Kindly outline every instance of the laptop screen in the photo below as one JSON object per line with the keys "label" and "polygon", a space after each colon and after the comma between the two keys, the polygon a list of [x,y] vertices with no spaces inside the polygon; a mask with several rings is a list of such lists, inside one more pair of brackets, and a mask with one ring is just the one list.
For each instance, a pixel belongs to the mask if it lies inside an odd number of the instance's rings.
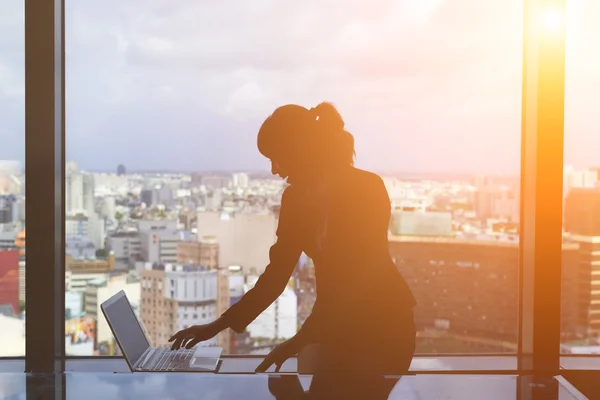
{"label": "laptop screen", "polygon": [[121,291],[105,302],[101,306],[107,320],[125,356],[133,367],[150,345],[142,329],[124,292]]}

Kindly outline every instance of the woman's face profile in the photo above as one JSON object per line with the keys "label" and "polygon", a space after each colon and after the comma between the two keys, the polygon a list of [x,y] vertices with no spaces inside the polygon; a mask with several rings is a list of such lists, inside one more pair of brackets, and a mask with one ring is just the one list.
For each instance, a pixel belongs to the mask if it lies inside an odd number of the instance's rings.
{"label": "woman's face profile", "polygon": [[271,160],[271,171],[273,175],[277,175],[284,179],[284,180],[289,177],[289,172],[284,169],[279,161],[272,159]]}
{"label": "woman's face profile", "polygon": [[278,175],[288,183],[292,184],[292,181],[296,181],[301,180],[302,174],[302,168],[291,160],[285,158],[281,158],[275,159],[270,159],[271,165],[271,171],[273,175]]}

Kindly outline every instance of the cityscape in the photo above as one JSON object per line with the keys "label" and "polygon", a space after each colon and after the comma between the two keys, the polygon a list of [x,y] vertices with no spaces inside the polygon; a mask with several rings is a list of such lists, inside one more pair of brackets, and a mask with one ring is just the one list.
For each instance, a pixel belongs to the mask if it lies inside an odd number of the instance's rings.
{"label": "cityscape", "polygon": [[[69,161],[66,168],[65,199],[65,352],[72,356],[113,355],[120,353],[99,305],[118,291],[124,290],[152,345],[163,346],[180,329],[214,320],[252,288],[269,261],[269,247],[275,242],[280,201],[285,182],[266,173],[246,172],[206,172],[188,173],[130,172],[125,165],[117,165],[113,172],[86,171]],[[464,176],[382,174],[391,199],[392,216],[389,226],[390,255],[416,296],[417,353],[515,353],[517,348],[519,285],[519,176],[480,175]],[[564,213],[561,346],[562,353],[599,354],[600,304],[594,278],[600,246],[600,190],[598,169],[582,170],[567,166],[564,171]],[[21,163],[14,161],[0,161],[0,322],[4,339],[0,346],[1,356],[18,356],[25,352],[25,293],[26,247],[25,180]],[[293,336],[308,316],[315,300],[316,285],[312,261],[303,254],[283,294],[242,333],[226,330],[203,346],[222,346],[226,354],[264,354],[280,342]]]}

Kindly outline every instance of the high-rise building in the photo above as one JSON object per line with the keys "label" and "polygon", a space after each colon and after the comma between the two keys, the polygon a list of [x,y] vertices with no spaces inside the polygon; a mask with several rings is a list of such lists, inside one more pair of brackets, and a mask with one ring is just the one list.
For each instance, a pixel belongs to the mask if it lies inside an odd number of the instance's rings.
{"label": "high-rise building", "polygon": [[[415,295],[417,302],[415,309],[415,322],[419,331],[425,331],[442,327],[453,334],[476,338],[489,339],[516,343],[518,322],[519,243],[448,238],[404,237],[390,237],[390,252],[397,266]],[[581,270],[579,246],[572,244],[563,245],[563,292],[563,307],[561,329],[564,337],[583,336],[585,321],[576,321],[580,312],[587,312],[587,308],[581,309],[581,300],[587,296],[581,289]]]}
{"label": "high-rise building", "polygon": [[277,217],[272,213],[240,213],[232,214],[217,212],[204,212],[197,215],[197,238],[212,236],[219,242],[219,263],[221,267],[240,266],[247,272],[253,269],[261,273],[269,262],[269,249],[276,240]]}
{"label": "high-rise building", "polygon": [[[176,332],[190,326],[204,324],[214,321],[220,314],[219,304],[221,297],[226,297],[228,292],[227,277],[222,271],[201,266],[162,264],[154,264],[146,263],[140,271],[141,289],[141,319],[147,330],[151,343],[155,346],[168,345],[168,339]],[[203,345],[221,345],[228,353],[229,341],[229,332],[224,332],[214,339],[200,344]]]}
{"label": "high-rise building", "polygon": [[595,279],[600,271],[600,223],[600,188],[572,188],[565,199],[564,216],[564,229],[569,235],[570,239],[579,245],[580,260],[578,268],[579,274],[579,283],[581,292],[579,298],[579,324],[587,328],[588,335],[600,335],[600,280]]}

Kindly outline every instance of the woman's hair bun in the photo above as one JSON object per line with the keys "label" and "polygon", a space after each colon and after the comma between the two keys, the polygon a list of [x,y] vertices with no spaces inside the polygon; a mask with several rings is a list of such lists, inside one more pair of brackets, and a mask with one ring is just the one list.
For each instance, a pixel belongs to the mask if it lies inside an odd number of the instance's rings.
{"label": "woman's hair bun", "polygon": [[322,102],[313,109],[315,114],[317,117],[319,122],[321,123],[329,129],[336,131],[343,131],[345,126],[344,121],[340,114],[336,108],[332,103],[326,102]]}

